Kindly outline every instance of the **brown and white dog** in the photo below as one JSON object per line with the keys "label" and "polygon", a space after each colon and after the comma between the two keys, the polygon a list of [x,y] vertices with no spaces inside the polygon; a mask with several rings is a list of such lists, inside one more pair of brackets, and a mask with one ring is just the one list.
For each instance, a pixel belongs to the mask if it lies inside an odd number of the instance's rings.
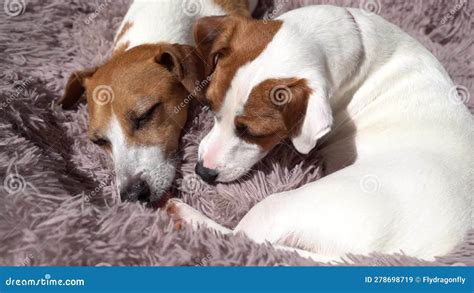
{"label": "brown and white dog", "polygon": [[210,17],[199,20],[195,26],[195,37],[198,48],[209,62],[214,61],[213,76],[207,91],[207,99],[215,116],[213,128],[201,142],[196,171],[207,182],[229,182],[245,174],[277,144],[288,138],[300,153],[306,154],[318,145],[330,175],[295,190],[271,195],[251,209],[233,231],[221,226],[178,200],[169,201],[170,209],[176,218],[196,224],[202,223],[225,233],[243,232],[257,242],[269,241],[283,248],[296,247],[312,252],[311,257],[323,261],[340,259],[346,254],[393,253],[402,252],[411,256],[427,259],[446,254],[463,239],[472,222],[474,181],[474,121],[467,108],[456,99],[456,88],[442,66],[430,52],[400,29],[381,18],[356,9],[327,6],[311,6],[291,11],[272,21],[258,21],[235,16]]}
{"label": "brown and white dog", "polygon": [[109,61],[95,68],[74,72],[69,78],[64,95],[59,102],[66,109],[72,107],[82,95],[86,91],[89,117],[89,136],[91,140],[111,154],[114,160],[117,185],[122,200],[153,202],[159,200],[169,188],[175,175],[176,162],[173,158],[178,146],[179,137],[186,120],[191,95],[196,96],[202,95],[200,81],[205,83],[204,69],[206,65],[193,48],[192,25],[196,19],[205,16],[235,13],[241,15],[249,16],[256,3],[249,4],[247,0],[210,0],[188,1],[166,0],[135,0],[129,9],[114,40],[113,54]]}

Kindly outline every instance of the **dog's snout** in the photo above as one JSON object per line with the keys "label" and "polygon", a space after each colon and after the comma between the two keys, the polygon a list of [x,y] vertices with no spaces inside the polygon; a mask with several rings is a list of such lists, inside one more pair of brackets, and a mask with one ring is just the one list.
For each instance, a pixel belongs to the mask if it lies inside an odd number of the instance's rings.
{"label": "dog's snout", "polygon": [[200,161],[196,164],[195,170],[196,174],[198,174],[205,182],[210,183],[214,183],[218,175],[218,172],[215,170],[204,167],[203,163],[204,162]]}
{"label": "dog's snout", "polygon": [[141,180],[137,180],[132,182],[125,188],[125,189],[120,192],[120,196],[122,201],[129,201],[134,202],[138,201],[143,202],[147,202],[150,200],[150,196],[151,192],[149,187],[146,181]]}

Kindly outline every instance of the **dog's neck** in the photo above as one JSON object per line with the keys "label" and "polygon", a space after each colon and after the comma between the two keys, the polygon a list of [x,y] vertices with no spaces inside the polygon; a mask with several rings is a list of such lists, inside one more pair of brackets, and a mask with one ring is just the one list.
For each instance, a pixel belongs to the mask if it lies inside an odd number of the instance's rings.
{"label": "dog's neck", "polygon": [[[370,103],[372,98],[380,93],[371,86],[375,78],[380,81],[391,78],[377,73],[379,69],[397,56],[403,57],[403,50],[397,44],[398,40],[405,37],[404,42],[418,49],[418,46],[404,36],[400,29],[392,25],[376,25],[383,20],[375,16],[368,16],[358,9],[324,10],[319,7],[311,11],[307,10],[296,10],[288,12],[278,19],[283,21],[282,29],[278,32],[261,57],[265,59],[266,77],[298,77],[307,79],[310,86],[316,91],[324,92],[326,97],[330,100],[333,110],[346,109],[350,102],[349,112],[355,113]],[[308,22],[299,20],[307,18],[317,19],[317,25],[308,26]],[[400,70],[395,63],[393,72]]]}
{"label": "dog's neck", "polygon": [[[235,77],[240,85],[245,84],[246,89],[249,93],[252,88],[267,79],[294,78],[306,79],[314,91],[320,93],[324,92],[330,100],[340,88],[346,86],[348,80],[352,79],[364,58],[364,51],[360,33],[352,15],[347,10],[337,10],[338,15],[330,17],[325,13],[315,9],[315,13],[311,17],[318,20],[317,25],[310,25],[306,22],[301,22],[302,17],[307,19],[308,15],[294,15],[300,13],[307,13],[307,11],[296,10],[286,13],[276,21],[283,21],[283,25],[259,56],[254,60],[241,67]],[[339,28],[334,31],[334,27]]]}
{"label": "dog's neck", "polygon": [[[340,10],[332,12],[340,14],[328,18],[328,13],[321,13],[321,9],[314,11],[322,15],[313,15],[313,19],[318,19],[317,25],[308,27],[305,23],[298,21],[300,17],[294,17],[289,12],[280,19],[284,21],[287,31],[282,31],[282,37],[276,36],[275,41],[281,43],[276,46],[290,46],[295,49],[287,48],[288,52],[298,52],[289,58],[296,58],[293,63],[292,74],[306,78],[315,90],[324,91],[329,99],[335,99],[339,97],[339,92],[345,88],[353,79],[364,60],[364,47],[358,24],[351,13],[347,10]],[[292,39],[289,35],[295,35]],[[288,42],[289,36],[292,41]],[[334,31],[334,27],[339,28]],[[305,64],[303,69],[301,64]],[[298,30],[298,34],[294,33]],[[283,45],[286,41],[287,45]]]}

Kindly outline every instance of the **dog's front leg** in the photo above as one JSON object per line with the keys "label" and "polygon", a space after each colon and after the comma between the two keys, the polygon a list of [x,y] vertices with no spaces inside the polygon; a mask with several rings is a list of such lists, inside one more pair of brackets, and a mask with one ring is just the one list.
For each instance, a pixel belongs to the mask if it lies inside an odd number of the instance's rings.
{"label": "dog's front leg", "polygon": [[166,206],[166,210],[168,214],[172,217],[176,224],[176,225],[180,226],[182,222],[190,224],[195,228],[199,226],[205,226],[225,234],[233,233],[231,232],[233,231],[221,225],[220,225],[192,207],[188,205],[182,201],[176,198],[172,198],[167,202]]}
{"label": "dog's front leg", "polygon": [[[239,230],[231,230],[221,225],[210,219],[195,209],[178,199],[174,198],[169,200],[166,206],[166,211],[172,218],[179,229],[183,223],[187,223],[191,225],[195,228],[199,226],[204,226],[224,234],[234,234]],[[277,244],[273,247],[278,250],[282,250],[296,253],[303,258],[309,258],[315,261],[325,263],[335,263],[341,260],[341,258],[337,257],[322,255],[288,246]],[[255,233],[248,230],[255,230],[259,223],[254,223],[245,229],[240,225],[239,231],[242,232],[258,243],[264,242],[266,240],[259,237],[255,237]],[[263,225],[264,227],[268,227],[267,225]],[[266,233],[262,234],[266,236]]]}

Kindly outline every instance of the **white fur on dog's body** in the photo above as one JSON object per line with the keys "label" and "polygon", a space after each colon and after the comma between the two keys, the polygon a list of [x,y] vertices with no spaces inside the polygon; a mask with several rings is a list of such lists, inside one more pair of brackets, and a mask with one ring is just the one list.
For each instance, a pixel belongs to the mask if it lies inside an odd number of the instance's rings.
{"label": "white fur on dog's body", "polygon": [[116,48],[128,42],[128,49],[142,44],[163,42],[193,45],[192,28],[193,23],[200,17],[216,15],[225,15],[226,13],[224,9],[211,0],[196,1],[195,12],[191,6],[187,7],[186,3],[192,4],[192,1],[168,0],[135,0],[129,9],[118,31],[120,32],[127,23],[132,23],[132,25],[116,44]]}
{"label": "white fur on dog's body", "polygon": [[[189,1],[169,0],[135,0],[131,5],[118,30],[115,39],[115,49],[125,46],[127,50],[140,45],[162,43],[193,45],[192,26],[196,19],[206,16],[219,15],[225,15],[226,11],[212,0]],[[118,190],[126,185],[137,176],[147,181],[153,193],[161,195],[170,186],[175,174],[174,164],[165,155],[162,146],[151,146],[147,147],[133,145],[126,142],[125,135],[116,117],[112,117],[107,135],[113,144],[112,152],[116,168]],[[254,9],[257,1],[250,1],[250,9]],[[193,7],[196,9],[194,13]]]}
{"label": "white fur on dog's body", "polygon": [[[321,6],[296,9],[281,16],[282,26],[263,52],[255,59],[238,70],[226,95],[223,108],[217,115],[223,117],[203,140],[199,149],[199,158],[205,157],[207,150],[220,143],[217,166],[230,166],[247,172],[249,161],[256,162],[263,155],[243,146],[236,148],[234,144],[222,147],[222,141],[231,142],[231,126],[222,124],[233,119],[243,108],[252,88],[265,79],[292,77],[305,78],[315,93],[310,99],[303,128],[313,126],[314,142],[303,137],[292,140],[296,148],[304,153],[312,149],[317,138],[317,133],[330,118],[324,117],[326,102],[331,104],[333,123],[331,132],[320,140],[320,153],[324,155],[330,175],[295,190],[271,195],[250,210],[233,232],[241,231],[258,242],[264,241],[298,247],[311,251],[330,259],[339,259],[346,254],[391,253],[402,252],[411,256],[427,259],[446,254],[461,242],[471,224],[474,186],[474,156],[474,121],[466,108],[450,99],[450,91],[454,86],[444,69],[432,54],[401,30],[376,15],[368,15],[360,10]],[[227,181],[235,179],[224,167],[218,180]],[[190,222],[210,223],[205,217],[189,217]],[[232,158],[240,158],[237,162],[228,155],[232,149]],[[321,121],[321,125],[305,125]],[[244,157],[243,166],[238,166]]]}

